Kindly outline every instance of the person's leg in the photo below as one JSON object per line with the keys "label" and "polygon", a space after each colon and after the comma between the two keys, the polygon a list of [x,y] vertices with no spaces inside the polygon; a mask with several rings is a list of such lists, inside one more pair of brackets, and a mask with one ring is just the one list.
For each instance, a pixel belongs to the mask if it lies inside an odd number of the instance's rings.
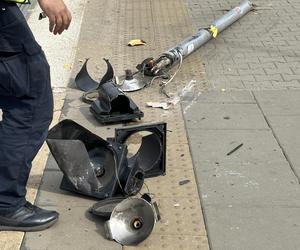
{"label": "person's leg", "polygon": [[[2,109],[2,119],[0,123],[0,230],[12,230],[31,231],[44,229],[53,224],[58,217],[57,213],[40,209],[26,202],[26,186],[30,171],[32,161],[38,152],[46,137],[48,129],[52,119],[53,109],[53,99],[50,81],[50,69],[44,54],[40,47],[34,39],[24,19],[18,17],[16,21],[0,28],[0,32],[6,39],[6,46],[9,50],[1,51],[0,45],[0,109]],[[8,4],[8,12],[10,8],[14,9],[10,13],[13,15],[22,15],[16,7]],[[15,33],[12,31],[19,31],[16,38],[12,37]],[[18,43],[12,44],[11,41],[18,39]],[[16,44],[19,46],[16,50]]]}
{"label": "person's leg", "polygon": [[[0,107],[3,113],[0,129],[0,212],[11,211],[17,209],[25,204],[26,186],[27,181],[31,167],[31,163],[45,139],[49,125],[52,119],[53,103],[52,92],[50,82],[50,69],[44,54],[40,47],[35,40],[22,14],[16,5],[1,3],[1,9],[5,9],[0,14],[0,37],[6,41],[0,45]],[[1,47],[4,43],[5,47]]]}
{"label": "person's leg", "polygon": [[[36,50],[37,53],[33,55],[18,55],[9,62],[0,58],[0,82],[4,83],[0,92],[0,107],[3,113],[0,125],[0,230],[33,231],[42,230],[47,228],[54,224],[58,218],[58,212],[44,210],[32,205],[25,200],[26,190],[26,186],[31,167],[31,163],[40,148],[46,137],[49,125],[52,119],[53,105],[52,93],[50,85],[49,72],[49,68],[42,51]],[[18,66],[18,62],[24,56],[27,62],[24,68],[15,67],[12,71],[12,66]],[[4,68],[9,73],[6,81],[2,78],[3,74],[3,65],[7,65]],[[27,71],[27,77],[14,82]],[[8,81],[10,87],[5,89],[5,86]]]}
{"label": "person's leg", "polygon": [[26,185],[30,170],[32,161],[45,139],[49,125],[52,119],[53,105],[52,94],[49,75],[49,67],[41,50],[37,47],[32,49],[33,55],[22,53],[12,58],[4,59],[0,62],[2,69],[6,70],[9,81],[9,86],[6,91],[0,89],[0,104],[3,114],[3,118],[0,129],[0,211],[13,210],[17,209],[25,204]]}

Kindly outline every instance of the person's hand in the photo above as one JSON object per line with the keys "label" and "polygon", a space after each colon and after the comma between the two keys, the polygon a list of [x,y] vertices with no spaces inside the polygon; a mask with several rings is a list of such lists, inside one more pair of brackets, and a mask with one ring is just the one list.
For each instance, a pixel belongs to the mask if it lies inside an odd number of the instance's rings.
{"label": "person's hand", "polygon": [[56,36],[56,34],[60,34],[65,30],[67,30],[70,24],[72,18],[70,13],[68,9],[64,3],[63,0],[38,0],[39,4],[41,8],[48,17],[49,19],[49,31],[54,33]]}

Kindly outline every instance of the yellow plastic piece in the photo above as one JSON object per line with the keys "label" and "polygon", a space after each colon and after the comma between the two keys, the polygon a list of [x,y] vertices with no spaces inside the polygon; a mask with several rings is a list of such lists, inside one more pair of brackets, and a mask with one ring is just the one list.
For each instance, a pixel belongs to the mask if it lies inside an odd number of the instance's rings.
{"label": "yellow plastic piece", "polygon": [[144,45],[147,43],[143,40],[139,39],[136,39],[129,41],[128,46],[139,46]]}
{"label": "yellow plastic piece", "polygon": [[212,25],[211,25],[209,29],[210,33],[212,34],[213,38],[216,38],[218,34],[218,28],[216,26]]}

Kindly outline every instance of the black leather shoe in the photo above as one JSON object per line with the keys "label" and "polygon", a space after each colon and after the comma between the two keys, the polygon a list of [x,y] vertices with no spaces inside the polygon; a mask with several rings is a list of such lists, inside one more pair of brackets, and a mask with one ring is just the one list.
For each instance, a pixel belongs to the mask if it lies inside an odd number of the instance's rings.
{"label": "black leather shoe", "polygon": [[45,210],[31,204],[31,203],[27,202],[26,204],[15,212],[10,214],[4,215],[0,215],[0,231],[20,231],[27,232],[38,231],[46,229],[53,225],[58,219],[59,215],[57,212],[53,211]]}

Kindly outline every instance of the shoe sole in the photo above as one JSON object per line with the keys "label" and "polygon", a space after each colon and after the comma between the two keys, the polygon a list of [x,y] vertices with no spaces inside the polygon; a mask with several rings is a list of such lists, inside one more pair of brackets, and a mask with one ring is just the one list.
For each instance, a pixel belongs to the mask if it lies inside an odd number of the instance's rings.
{"label": "shoe sole", "polygon": [[57,218],[53,220],[44,224],[36,226],[30,227],[24,227],[8,226],[0,225],[0,231],[13,231],[30,232],[41,231],[47,229],[57,222],[58,218]]}

